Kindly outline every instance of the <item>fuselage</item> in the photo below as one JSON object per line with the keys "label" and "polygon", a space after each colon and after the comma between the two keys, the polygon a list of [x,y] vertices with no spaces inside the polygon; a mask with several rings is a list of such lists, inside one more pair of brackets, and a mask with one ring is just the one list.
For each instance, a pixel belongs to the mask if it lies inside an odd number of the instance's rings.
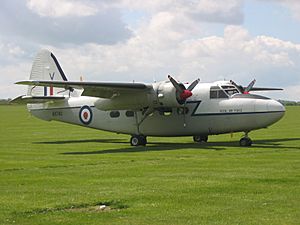
{"label": "fuselage", "polygon": [[29,104],[28,108],[33,115],[44,120],[53,120],[119,133],[132,134],[141,134],[147,136],[182,136],[207,135],[227,133],[243,131],[247,132],[254,130],[268,127],[282,118],[285,112],[283,105],[276,101],[262,96],[249,94],[242,94],[225,80],[213,83],[200,83],[193,91],[193,95],[180,107],[158,107],[151,110],[145,108],[138,110],[113,110],[105,111],[98,109],[95,105],[105,99],[84,96],[70,97],[58,102],[39,104]]}

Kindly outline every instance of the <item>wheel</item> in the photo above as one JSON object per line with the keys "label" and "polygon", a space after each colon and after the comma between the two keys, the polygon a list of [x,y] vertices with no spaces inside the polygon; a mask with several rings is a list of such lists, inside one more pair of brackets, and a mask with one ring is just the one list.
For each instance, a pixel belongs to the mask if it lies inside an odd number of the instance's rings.
{"label": "wheel", "polygon": [[195,142],[201,142],[202,140],[201,136],[193,136],[194,143]]}
{"label": "wheel", "polygon": [[248,137],[244,137],[242,138],[241,138],[239,142],[240,146],[245,147],[251,146],[252,144],[252,140]]}
{"label": "wheel", "polygon": [[145,136],[141,135],[135,135],[133,136],[132,136],[130,140],[131,146],[137,146],[144,145],[144,147],[147,143],[147,140]]}
{"label": "wheel", "polygon": [[147,140],[146,136],[142,136],[141,134],[140,138],[141,144],[140,145],[146,146],[147,142]]}
{"label": "wheel", "polygon": [[207,142],[208,140],[208,136],[193,136],[194,143],[195,142]]}
{"label": "wheel", "polygon": [[203,142],[207,142],[208,140],[208,136],[202,136],[202,140]]}

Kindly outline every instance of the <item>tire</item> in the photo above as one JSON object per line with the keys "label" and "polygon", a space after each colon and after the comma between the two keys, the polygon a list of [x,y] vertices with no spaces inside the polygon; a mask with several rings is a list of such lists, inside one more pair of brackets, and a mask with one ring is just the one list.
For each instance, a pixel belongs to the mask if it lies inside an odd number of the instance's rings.
{"label": "tire", "polygon": [[197,143],[202,142],[207,142],[208,140],[208,136],[193,136],[194,143],[195,142],[199,142]]}
{"label": "tire", "polygon": [[193,136],[194,143],[195,142],[201,142],[202,140],[201,136]]}
{"label": "tire", "polygon": [[241,138],[239,142],[239,143],[241,147],[248,147],[252,145],[252,140],[250,138],[244,137],[245,138]]}
{"label": "tire", "polygon": [[203,142],[207,142],[208,140],[208,136],[203,136],[202,139]]}
{"label": "tire", "polygon": [[138,146],[143,145],[144,147],[147,143],[147,141],[146,136],[140,135],[135,135],[131,137],[130,142],[131,146]]}
{"label": "tire", "polygon": [[139,146],[140,144],[140,138],[139,140],[138,136],[132,136],[130,140],[131,147],[132,146]]}

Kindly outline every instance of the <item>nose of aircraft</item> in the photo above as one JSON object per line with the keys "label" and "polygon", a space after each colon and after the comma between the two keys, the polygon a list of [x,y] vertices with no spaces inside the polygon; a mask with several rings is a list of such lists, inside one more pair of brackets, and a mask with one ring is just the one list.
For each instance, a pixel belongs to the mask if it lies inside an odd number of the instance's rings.
{"label": "nose of aircraft", "polygon": [[269,100],[268,105],[268,111],[273,112],[276,114],[277,120],[281,119],[285,113],[285,107],[279,102],[275,100]]}

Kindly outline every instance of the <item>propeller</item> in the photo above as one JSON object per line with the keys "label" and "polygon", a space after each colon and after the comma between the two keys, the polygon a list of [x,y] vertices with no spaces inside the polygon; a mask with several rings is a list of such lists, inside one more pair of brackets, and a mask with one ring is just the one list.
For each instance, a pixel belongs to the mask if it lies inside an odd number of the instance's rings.
{"label": "propeller", "polygon": [[186,99],[187,99],[193,95],[192,92],[192,91],[197,85],[200,81],[200,79],[199,78],[194,81],[186,88],[182,83],[178,83],[174,78],[169,75],[168,74],[168,78],[176,90],[176,96],[177,100],[180,104],[184,104],[183,121],[183,126],[186,127]]}
{"label": "propeller", "polygon": [[258,87],[254,87],[254,86],[256,82],[255,78],[253,81],[251,81],[247,87],[244,87],[240,85],[237,85],[234,81],[230,80],[230,83],[234,85],[241,93],[245,94],[249,94],[250,91],[271,91],[284,90],[281,88],[270,88]]}
{"label": "propeller", "polygon": [[247,87],[244,87],[241,85],[236,84],[234,81],[230,80],[230,83],[234,85],[241,93],[245,94],[249,94],[249,93],[252,89],[256,81],[254,78],[253,82],[252,80]]}
{"label": "propeller", "polygon": [[175,88],[177,92],[177,99],[181,104],[185,102],[186,100],[187,99],[192,96],[192,91],[196,86],[199,82],[200,80],[199,78],[194,81],[190,84],[188,88],[185,87],[182,83],[178,83],[172,76],[168,75],[168,78],[172,84]]}
{"label": "propeller", "polygon": [[243,94],[249,94],[249,91],[252,90],[253,87],[256,81],[255,78],[254,80],[250,82],[248,86],[245,88],[244,89]]}

